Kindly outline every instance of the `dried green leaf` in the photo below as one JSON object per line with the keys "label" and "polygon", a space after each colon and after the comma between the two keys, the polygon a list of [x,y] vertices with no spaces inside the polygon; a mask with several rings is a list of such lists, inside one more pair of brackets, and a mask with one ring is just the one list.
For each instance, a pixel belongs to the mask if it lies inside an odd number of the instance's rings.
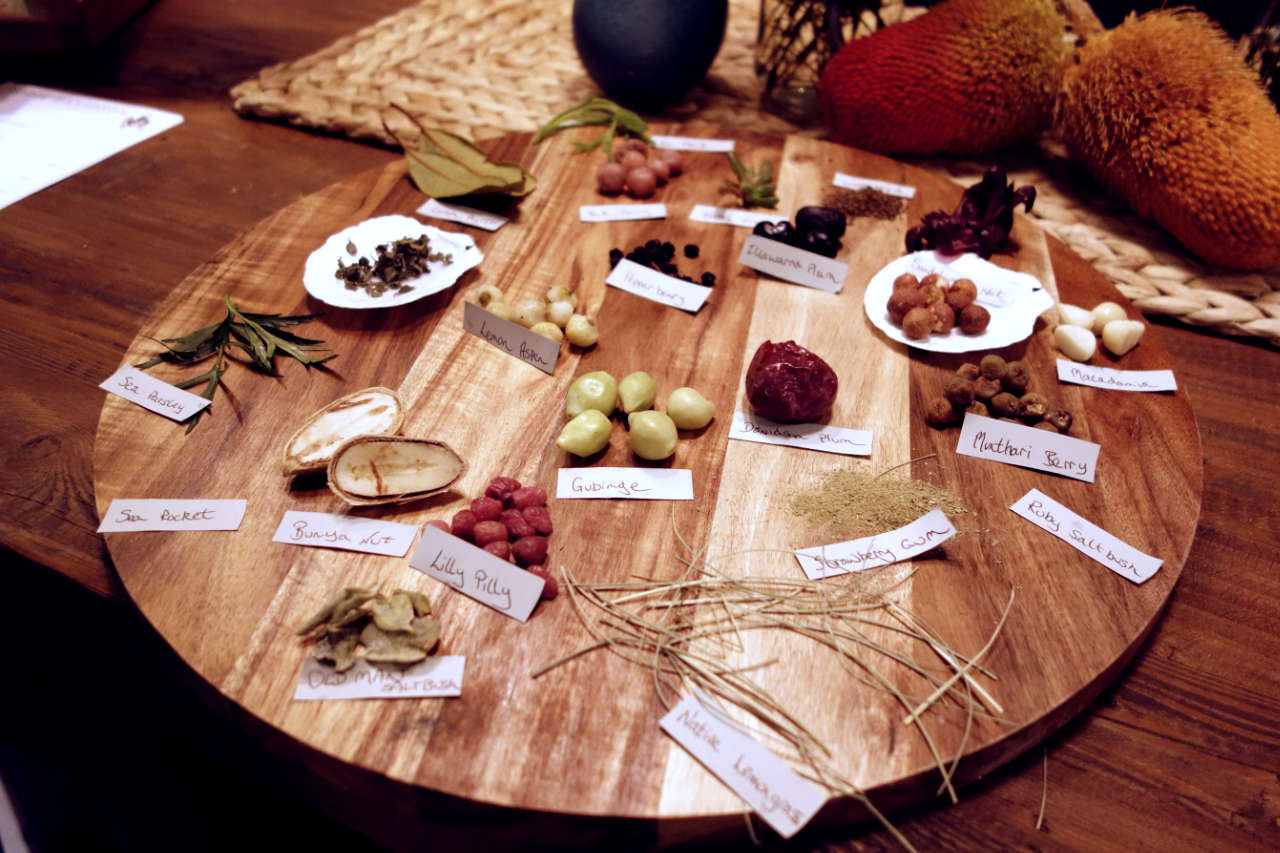
{"label": "dried green leaf", "polygon": [[411,601],[408,596],[400,593],[394,593],[388,597],[379,596],[371,601],[370,608],[374,624],[384,631],[408,631],[414,618],[414,609]]}
{"label": "dried green leaf", "polygon": [[413,606],[414,611],[416,616],[421,616],[430,615],[432,611],[431,605],[429,600],[424,594],[413,590],[397,589],[394,594],[402,594],[408,597]]}
{"label": "dried green leaf", "polygon": [[[403,114],[420,130],[416,147],[401,145],[405,152],[411,178],[420,191],[434,199],[476,194],[501,194],[519,197],[531,192],[537,183],[532,175],[517,164],[496,162],[467,139],[442,129],[425,127],[406,110],[393,104]],[[384,128],[394,135],[384,122]]]}
{"label": "dried green leaf", "polygon": [[429,616],[419,616],[412,620],[410,631],[411,638],[407,641],[427,652],[431,651],[437,644],[442,632],[442,623],[436,618]]}
{"label": "dried green leaf", "polygon": [[412,664],[426,659],[429,653],[416,647],[401,643],[392,643],[366,652],[365,659],[372,663]]}

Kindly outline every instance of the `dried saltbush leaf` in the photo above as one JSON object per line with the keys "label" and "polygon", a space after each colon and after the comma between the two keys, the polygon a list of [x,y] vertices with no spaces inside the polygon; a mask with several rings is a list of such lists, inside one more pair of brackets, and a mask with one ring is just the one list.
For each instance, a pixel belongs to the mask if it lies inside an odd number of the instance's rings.
{"label": "dried saltbush leaf", "polygon": [[423,594],[414,590],[397,589],[393,595],[403,594],[408,597],[413,607],[416,616],[421,616],[430,615],[432,611],[429,599]]}
{"label": "dried saltbush leaf", "polygon": [[352,630],[341,634],[331,634],[324,637],[317,643],[313,654],[316,659],[323,663],[333,664],[335,671],[344,672],[352,667],[356,660],[356,651],[359,640],[358,634]]}
{"label": "dried saltbush leaf", "polygon": [[324,470],[338,447],[344,442],[358,435],[375,434],[393,434],[403,425],[404,409],[398,395],[392,390],[381,387],[372,387],[343,396],[311,415],[285,445],[283,457],[283,471],[286,476]]}
{"label": "dried saltbush leaf", "polygon": [[352,505],[369,505],[412,501],[447,489],[466,470],[465,462],[445,443],[433,440],[388,436],[366,435],[352,438],[344,443],[336,450],[328,467],[328,485],[332,491]]}
{"label": "dried saltbush leaf", "polygon": [[408,664],[415,663],[427,659],[427,652],[407,644],[394,643],[369,650],[364,658],[371,663],[385,663]]}
{"label": "dried saltbush leaf", "polygon": [[413,620],[410,629],[411,640],[406,641],[426,652],[430,652],[438,644],[442,631],[442,623],[438,619],[428,616],[419,616]]}
{"label": "dried saltbush leaf", "polygon": [[[347,613],[354,607],[358,607],[374,595],[371,591],[358,587],[345,589],[341,593],[329,601],[297,630],[297,634],[301,636],[308,634],[321,625],[327,623]],[[334,614],[341,609],[341,614],[336,618]],[[355,600],[354,606],[350,603]]]}
{"label": "dried saltbush leaf", "polygon": [[412,603],[408,596],[401,593],[395,593],[386,598],[378,597],[369,604],[374,624],[384,631],[408,631],[415,615]]}
{"label": "dried saltbush leaf", "polygon": [[354,617],[358,618],[357,610],[365,603],[374,597],[374,593],[370,590],[358,587],[350,587],[345,589],[342,595],[334,603],[328,622],[329,627],[335,627],[352,622]]}

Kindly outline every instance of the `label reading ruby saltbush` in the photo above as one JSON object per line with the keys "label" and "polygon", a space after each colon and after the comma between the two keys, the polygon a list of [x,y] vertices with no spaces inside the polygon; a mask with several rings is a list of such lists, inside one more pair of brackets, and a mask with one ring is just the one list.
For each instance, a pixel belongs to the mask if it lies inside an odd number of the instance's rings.
{"label": "label reading ruby saltbush", "polygon": [[1162,564],[1161,560],[1142,552],[1081,517],[1063,505],[1053,500],[1037,490],[1032,489],[1009,508],[1015,513],[1057,537],[1114,572],[1135,583],[1142,583],[1155,574]]}

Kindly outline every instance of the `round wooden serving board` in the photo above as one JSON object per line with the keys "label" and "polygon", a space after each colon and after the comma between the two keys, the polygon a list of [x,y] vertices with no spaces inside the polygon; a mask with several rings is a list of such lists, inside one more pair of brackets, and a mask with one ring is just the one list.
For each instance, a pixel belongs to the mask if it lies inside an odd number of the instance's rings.
{"label": "round wooden serving board", "polygon": [[[222,694],[306,747],[409,787],[487,804],[568,815],[741,822],[742,802],[660,731],[661,706],[649,671],[604,651],[589,653],[534,680],[531,671],[591,640],[565,596],[541,604],[526,625],[505,617],[410,568],[407,560],[271,542],[286,509],[348,513],[415,524],[452,515],[499,474],[554,491],[558,469],[574,462],[556,447],[566,387],[582,371],[651,372],[662,400],[677,385],[697,387],[717,405],[717,418],[702,434],[683,436],[670,467],[692,469],[695,501],[552,501],[551,569],[590,582],[675,577],[684,571],[677,533],[712,556],[826,544],[788,510],[790,496],[839,466],[877,472],[926,455],[890,475],[932,480],[961,494],[972,512],[954,520],[962,531],[896,591],[897,599],[966,656],[983,647],[1015,589],[1008,622],[983,663],[999,680],[984,682],[1006,711],[1000,721],[977,717],[965,740],[966,715],[959,710],[929,712],[926,725],[944,758],[962,752],[958,779],[974,778],[1028,748],[1085,706],[1122,668],[1158,617],[1181,571],[1197,524],[1203,483],[1199,439],[1186,395],[1125,393],[1058,384],[1050,333],[1042,319],[1029,339],[1000,352],[1031,367],[1033,387],[1076,414],[1075,436],[1101,444],[1096,482],[1091,484],[956,454],[958,431],[927,428],[921,407],[965,358],[918,352],[889,341],[869,324],[862,307],[863,287],[876,270],[902,253],[904,231],[927,211],[955,206],[960,188],[925,171],[830,143],[674,125],[665,133],[736,139],[738,156],[748,164],[775,163],[782,213],[820,202],[836,171],[915,186],[918,193],[897,221],[854,220],[839,258],[851,266],[842,294],[835,295],[767,278],[736,263],[747,230],[690,221],[693,204],[725,204],[718,187],[731,173],[723,154],[686,154],[687,171],[660,191],[667,220],[580,224],[578,206],[601,203],[591,174],[600,155],[574,155],[569,132],[532,147],[527,134],[488,143],[491,157],[523,163],[539,180],[510,223],[493,234],[432,220],[439,227],[473,234],[486,259],[450,290],[399,308],[364,311],[329,309],[308,299],[299,280],[306,256],[332,233],[376,214],[411,214],[424,200],[397,164],[328,187],[263,221],[185,279],[143,327],[127,356],[131,364],[156,351],[153,339],[176,336],[221,318],[224,293],[250,312],[325,313],[299,330],[342,354],[323,371],[281,359],[277,379],[232,365],[208,415],[193,432],[111,395],[103,406],[95,452],[96,501],[101,515],[113,498],[246,498],[248,511],[238,532],[111,534],[106,540],[120,578],[144,615],[185,661]],[[292,697],[306,648],[295,628],[343,586],[421,589],[445,623],[441,652],[467,656],[463,695],[454,699],[295,702]],[[785,632],[755,631],[745,638],[744,663],[776,660],[752,676],[831,748],[840,771],[884,803],[933,798],[939,782],[933,757],[896,700],[853,676],[833,655]],[[404,434],[448,441],[470,464],[456,491],[411,505],[350,510],[319,482],[292,483],[280,475],[281,446],[308,414],[347,392],[375,384],[398,388],[409,410]],[[746,410],[742,375],[761,341],[794,339],[832,364],[841,383],[830,424],[875,431],[870,460],[727,439],[732,412]],[[462,329],[463,299],[482,282],[499,286],[512,302],[567,283],[600,325],[600,345],[584,353],[566,349],[551,376],[506,356]],[[719,279],[706,306],[694,316],[605,286],[609,252],[652,238],[701,245],[697,261],[676,256],[682,272],[713,271]],[[1146,584],[1129,582],[1010,512],[1008,507],[1033,487],[1164,563]],[[1083,305],[1124,298],[1088,265],[1019,217],[1015,232],[1021,251],[994,261],[1034,275],[1062,299]],[[755,553],[716,561],[736,574],[802,575],[786,554]],[[1157,329],[1120,362],[1098,354],[1094,362],[1141,370],[1170,367]],[[942,668],[934,655],[890,634],[876,638],[926,666]],[[598,465],[633,465],[622,426]],[[823,818],[858,815],[848,798],[836,798]],[[150,373],[174,383],[190,373],[162,365]]]}

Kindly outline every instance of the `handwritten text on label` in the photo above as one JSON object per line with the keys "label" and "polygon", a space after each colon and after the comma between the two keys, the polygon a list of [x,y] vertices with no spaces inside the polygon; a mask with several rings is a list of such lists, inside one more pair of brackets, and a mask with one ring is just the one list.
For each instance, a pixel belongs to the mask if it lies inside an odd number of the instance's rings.
{"label": "handwritten text on label", "polygon": [[407,553],[418,530],[418,526],[375,519],[325,513],[292,511],[285,513],[273,536],[275,542],[307,546],[332,548],[391,556],[403,556]]}
{"label": "handwritten text on label", "polygon": [[1159,392],[1176,390],[1176,380],[1171,370],[1151,370],[1147,371],[1125,370],[1082,364],[1058,358],[1057,363],[1059,381],[1101,388],[1125,391],[1146,392]]}
{"label": "handwritten text on label", "polygon": [[726,153],[734,150],[735,144],[733,139],[712,139],[657,135],[650,136],[656,147],[684,151]]}
{"label": "handwritten text on label", "polygon": [[559,343],[492,314],[474,303],[465,302],[463,323],[464,330],[484,340],[506,353],[548,374],[552,374],[560,351]]}
{"label": "handwritten text on label", "polygon": [[606,284],[652,301],[694,313],[702,307],[711,292],[711,288],[693,284],[658,272],[624,258],[614,268],[606,279]]}
{"label": "handwritten text on label", "polygon": [[210,404],[209,400],[163,382],[131,366],[121,366],[114,374],[98,386],[102,389],[175,421],[183,421]]}
{"label": "handwritten text on label", "polygon": [[660,727],[748,804],[767,823],[784,838],[790,838],[809,821],[826,800],[823,793],[793,771],[775,755],[727,719],[703,694],[695,692],[688,695],[660,720]]}
{"label": "handwritten text on label", "polygon": [[873,432],[864,430],[858,430],[819,424],[778,424],[753,414],[736,412],[730,427],[729,438],[849,455],[869,455],[872,451]]}
{"label": "handwritten text on label", "polygon": [[563,468],[558,471],[556,498],[659,500],[693,500],[692,473],[690,469],[656,469],[621,467],[606,468],[585,467],[581,468]]}
{"label": "handwritten text on label", "polygon": [[1094,482],[1099,449],[1099,445],[1064,435],[976,415],[966,414],[956,450],[961,454],[1057,474],[1089,482]]}
{"label": "handwritten text on label", "polygon": [[806,575],[812,580],[888,565],[927,552],[953,536],[956,530],[941,509],[936,508],[905,526],[885,533],[837,544],[799,550],[795,552],[797,559]]}
{"label": "handwritten text on label", "polygon": [[739,258],[739,263],[783,280],[832,293],[840,292],[848,272],[847,264],[773,240],[754,235],[746,236]]}
{"label": "handwritten text on label", "polygon": [[118,499],[113,499],[102,519],[98,532],[212,530],[234,530],[239,529],[247,504],[244,499]]}
{"label": "handwritten text on label", "polygon": [[403,669],[380,669],[359,658],[350,670],[339,672],[308,655],[303,664],[293,698],[297,700],[454,697],[461,695],[465,662],[465,656],[444,656],[432,657]]}
{"label": "handwritten text on label", "polygon": [[416,212],[425,216],[456,222],[489,231],[495,231],[509,221],[507,217],[464,206],[444,203],[434,199],[430,199],[418,208]]}
{"label": "handwritten text on label", "polygon": [[787,221],[789,217],[779,214],[759,213],[733,208],[724,208],[705,205],[695,205],[689,216],[689,220],[714,224],[719,224],[739,227],[754,228],[759,222],[772,222]]}
{"label": "handwritten text on label", "polygon": [[543,579],[431,525],[427,525],[410,560],[411,566],[486,605],[522,622],[528,619],[538,601],[544,585]]}
{"label": "handwritten text on label", "polygon": [[1015,513],[1052,534],[1126,579],[1138,583],[1146,582],[1160,567],[1163,561],[1140,551],[1081,517],[1063,505],[1051,499],[1036,489],[1032,489],[1009,508]]}
{"label": "handwritten text on label", "polygon": [[658,219],[665,219],[667,215],[666,205],[659,203],[651,204],[628,204],[586,205],[580,206],[580,222],[601,222]]}
{"label": "handwritten text on label", "polygon": [[890,195],[909,199],[915,196],[916,190],[912,186],[859,177],[837,172],[833,179],[833,185],[839,187],[852,190],[867,188],[875,189]]}

